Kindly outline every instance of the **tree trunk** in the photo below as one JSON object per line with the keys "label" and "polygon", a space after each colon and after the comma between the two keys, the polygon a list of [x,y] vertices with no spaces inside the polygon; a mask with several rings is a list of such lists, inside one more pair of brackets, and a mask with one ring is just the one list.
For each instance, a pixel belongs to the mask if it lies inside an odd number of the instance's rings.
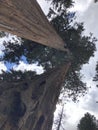
{"label": "tree trunk", "polygon": [[61,50],[65,51],[68,50],[64,48],[64,44],[65,44],[61,38],[58,35],[50,24],[46,17],[42,11],[40,7],[36,1],[37,0],[0,0],[0,30],[2,31],[9,32],[16,35],[21,37],[24,38],[34,41],[38,43]]}
{"label": "tree trunk", "polygon": [[32,80],[19,81],[13,82],[8,82],[0,81],[0,130],[50,130],[52,129],[53,117],[53,113],[54,113],[60,92],[61,88],[62,88],[62,84],[65,78],[65,76],[67,72],[70,65],[70,63],[67,64],[61,67],[50,70],[41,75],[33,77],[32,76]]}

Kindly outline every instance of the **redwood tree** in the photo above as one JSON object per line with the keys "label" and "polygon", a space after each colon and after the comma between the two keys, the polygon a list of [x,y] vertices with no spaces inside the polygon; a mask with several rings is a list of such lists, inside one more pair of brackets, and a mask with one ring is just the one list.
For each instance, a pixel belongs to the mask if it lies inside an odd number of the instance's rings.
{"label": "redwood tree", "polygon": [[16,35],[42,44],[45,45],[61,50],[65,51],[67,49],[64,49],[64,42],[59,36],[50,24],[40,7],[36,1],[37,0],[18,0],[20,1],[14,0],[0,0],[0,30],[2,31],[9,32]]}

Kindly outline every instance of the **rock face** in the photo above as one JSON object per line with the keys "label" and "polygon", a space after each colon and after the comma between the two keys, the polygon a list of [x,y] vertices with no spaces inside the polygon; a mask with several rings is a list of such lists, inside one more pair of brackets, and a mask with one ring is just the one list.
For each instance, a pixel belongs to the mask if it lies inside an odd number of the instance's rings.
{"label": "rock face", "polygon": [[16,35],[21,37],[24,38],[34,41],[38,43],[40,43],[47,46],[53,47],[53,48],[65,51],[68,50],[64,48],[64,41],[60,38],[56,32],[50,24],[40,7],[36,1],[37,0],[0,0],[0,30],[2,31],[9,32]]}
{"label": "rock face", "polygon": [[62,66],[62,67],[51,70],[39,76],[32,77],[32,79],[23,81],[9,82],[0,81],[0,130],[51,130],[53,121],[53,114],[55,110],[56,102],[57,104],[58,97],[60,93],[61,87],[70,64],[69,64]]}

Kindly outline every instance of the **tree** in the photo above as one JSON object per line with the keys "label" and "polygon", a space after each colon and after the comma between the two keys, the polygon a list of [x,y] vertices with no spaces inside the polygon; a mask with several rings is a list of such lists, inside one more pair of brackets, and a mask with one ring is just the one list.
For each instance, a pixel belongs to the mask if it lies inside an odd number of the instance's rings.
{"label": "tree", "polygon": [[62,109],[61,110],[58,114],[58,115],[54,121],[53,130],[61,130],[59,129],[65,130],[64,126],[62,125],[66,124],[64,122],[65,118],[64,109],[64,105],[62,105]]}
{"label": "tree", "polygon": [[[7,63],[8,62],[13,63],[17,63],[17,65],[22,58],[23,55],[25,58],[27,63],[33,63],[38,62],[38,64],[43,66],[44,70],[46,71],[50,68],[54,68],[65,63],[70,62],[71,62],[71,67],[65,81],[65,88],[69,90],[69,89],[73,91],[68,95],[70,96],[77,95],[80,93],[85,93],[86,89],[86,84],[81,81],[81,76],[80,72],[79,72],[83,64],[87,63],[88,62],[90,57],[93,56],[95,50],[96,50],[95,46],[96,38],[93,37],[91,33],[89,36],[83,36],[83,34],[84,28],[82,23],[78,24],[79,23],[74,23],[76,24],[72,26],[68,24],[70,23],[68,22],[66,24],[66,19],[68,19],[67,21],[70,21],[70,20],[67,15],[64,18],[62,14],[62,16],[58,16],[54,18],[51,22],[54,27],[60,35],[65,42],[67,43],[67,47],[69,48],[72,53],[69,54],[65,52],[59,51],[56,50],[48,47],[39,45],[34,42],[28,40],[22,39],[21,45],[12,43],[10,42],[8,43],[4,42],[5,48],[4,52],[5,54],[3,58],[1,59],[3,60]],[[67,25],[68,28],[66,29],[65,29]],[[74,99],[76,99],[75,96]],[[59,29],[58,27],[59,25]],[[29,43],[29,47],[28,45]]]}
{"label": "tree", "polygon": [[96,118],[92,115],[90,113],[86,113],[84,116],[84,117],[81,118],[79,123],[77,127],[78,127],[78,130],[98,130],[98,120],[96,120]]}
{"label": "tree", "polygon": [[[98,81],[98,63],[97,61],[96,70],[96,76],[95,74],[94,81],[98,82],[96,81]],[[98,85],[97,86],[98,88]]]}
{"label": "tree", "polygon": [[[72,25],[71,24],[74,18],[74,14],[68,12],[67,9],[72,3],[68,4],[61,0],[63,2],[53,0],[54,4],[56,8],[56,3],[60,3],[56,9],[59,10],[53,19],[50,21],[52,25],[56,30],[63,40],[67,45],[67,47],[71,50],[72,54],[70,53],[55,50],[55,49],[40,45],[35,42],[29,40],[23,39],[21,40],[21,44],[17,44],[17,41],[13,42],[4,42],[5,49],[4,50],[4,56],[0,58],[6,64],[9,62],[18,64],[20,60],[24,57],[27,63],[36,63],[43,66],[45,73],[38,76],[34,73],[28,72],[23,73],[14,71],[15,70],[10,70],[10,72],[1,74],[0,89],[1,94],[0,98],[2,101],[0,110],[1,124],[0,128],[5,130],[9,130],[13,129],[22,130],[51,130],[53,121],[53,115],[58,98],[61,90],[64,85],[66,90],[72,91],[68,96],[74,95],[74,100],[78,94],[86,91],[86,86],[81,80],[80,70],[83,64],[88,63],[89,59],[93,54],[95,50],[95,45],[96,39],[92,35],[88,36],[83,36],[82,31],[83,33],[84,27],[83,29],[83,24],[79,23]],[[71,67],[69,70],[70,62],[72,63]],[[19,105],[17,110],[17,104]],[[16,115],[17,112],[18,118]],[[68,69],[69,71],[67,75]]]}
{"label": "tree", "polygon": [[98,0],[94,0],[95,3],[98,2]]}
{"label": "tree", "polygon": [[[57,6],[57,8],[53,9],[55,8],[50,9],[50,11],[48,15],[51,19],[53,16],[53,20],[52,18],[51,22],[55,29],[65,42],[66,42],[67,46],[68,47],[72,54],[70,58],[71,58],[71,67],[65,81],[65,88],[67,88],[71,90],[76,90],[71,92],[73,93],[67,95],[72,96],[73,96],[73,100],[75,100],[77,95],[82,92],[83,93],[87,92],[86,91],[86,84],[85,84],[81,81],[81,77],[80,72],[79,72],[83,64],[87,63],[88,62],[90,57],[93,56],[94,53],[92,52],[96,50],[95,45],[94,45],[97,40],[95,37],[94,38],[91,32],[89,36],[85,36],[83,35],[84,27],[83,23],[76,23],[78,22],[73,23],[75,17],[75,13],[73,12],[70,13],[68,10],[65,9],[67,8],[66,4],[62,4],[65,2],[62,0],[60,1],[58,0],[57,1],[57,5],[55,7]],[[70,1],[66,1],[66,2],[70,2],[70,4],[67,3],[68,6],[69,4],[68,8],[73,5],[72,3],[74,2]],[[51,2],[56,3],[56,0],[55,0]],[[60,12],[60,14],[58,13]],[[60,11],[59,10],[60,8]]]}
{"label": "tree", "polygon": [[[61,50],[65,51],[67,49],[64,49],[64,43],[63,41],[58,35],[52,27],[47,19],[44,14],[40,7],[36,1],[37,0],[19,0],[21,1],[13,0],[7,0],[5,1],[0,1],[0,12],[1,16],[0,19],[0,30],[2,31],[9,32],[16,35],[36,42],[45,45]],[[53,43],[55,44],[52,44]]]}
{"label": "tree", "polygon": [[67,71],[69,67],[69,64],[53,69],[41,75],[32,77],[32,79],[22,79],[20,80],[18,76],[18,80],[15,81],[15,79],[10,81],[5,81],[5,82],[1,80],[0,83],[0,101],[1,99],[0,108],[0,129],[7,130],[31,130],[51,130],[53,121],[53,115],[60,91],[61,90],[62,82],[64,79]]}

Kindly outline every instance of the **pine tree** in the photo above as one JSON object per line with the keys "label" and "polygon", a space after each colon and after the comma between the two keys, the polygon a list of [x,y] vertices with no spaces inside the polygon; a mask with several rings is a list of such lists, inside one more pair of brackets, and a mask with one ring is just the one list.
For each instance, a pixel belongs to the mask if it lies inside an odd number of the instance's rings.
{"label": "pine tree", "polygon": [[[98,63],[97,61],[96,70],[96,74],[94,78],[94,81],[98,82]],[[97,86],[98,88],[98,83]]]}
{"label": "pine tree", "polygon": [[92,115],[90,113],[86,113],[83,118],[81,118],[79,123],[77,127],[78,127],[78,130],[91,130],[89,129],[94,130],[98,130],[98,122],[96,118]]}

